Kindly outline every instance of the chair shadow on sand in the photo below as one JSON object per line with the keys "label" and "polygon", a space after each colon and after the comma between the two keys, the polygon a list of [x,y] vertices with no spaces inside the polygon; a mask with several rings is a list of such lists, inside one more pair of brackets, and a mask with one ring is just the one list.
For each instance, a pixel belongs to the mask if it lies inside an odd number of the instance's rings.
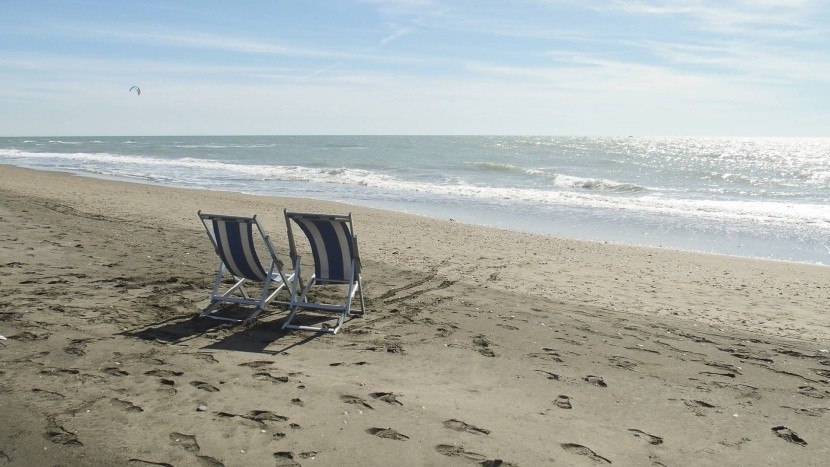
{"label": "chair shadow on sand", "polygon": [[[267,321],[260,319],[246,325],[228,321],[201,318],[197,316],[177,316],[141,328],[123,331],[119,335],[168,344],[181,344],[202,337],[206,339],[219,338],[219,340],[200,348],[207,350],[219,350],[277,355],[286,352],[290,349],[310,342],[327,333],[303,333],[281,328],[288,315],[283,315],[275,319]],[[243,316],[251,311],[249,307],[230,305],[223,307],[222,314],[230,317]],[[321,316],[304,316],[303,321],[310,325],[318,324],[327,321],[331,317]],[[267,348],[280,341],[292,337],[298,337],[302,340],[292,342],[283,348],[271,350]]]}

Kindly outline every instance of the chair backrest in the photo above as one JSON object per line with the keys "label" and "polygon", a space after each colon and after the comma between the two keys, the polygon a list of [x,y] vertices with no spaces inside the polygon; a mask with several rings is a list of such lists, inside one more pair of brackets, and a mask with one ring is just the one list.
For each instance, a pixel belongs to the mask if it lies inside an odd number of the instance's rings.
{"label": "chair backrest", "polygon": [[351,214],[347,215],[336,215],[289,212],[286,209],[285,214],[289,237],[290,254],[293,261],[297,255],[290,221],[292,220],[299,226],[309,241],[314,261],[316,281],[321,284],[332,283],[347,283],[356,278],[360,265],[357,248],[356,238],[353,234],[353,230]]}
{"label": "chair backrest", "polygon": [[[267,273],[263,268],[257,254],[254,241],[253,227],[255,224],[264,238],[265,236],[255,217],[244,217],[204,214],[199,212],[200,217],[213,242],[216,252],[230,273],[238,277],[261,281],[265,280]],[[212,229],[207,226],[208,219],[212,224]]]}

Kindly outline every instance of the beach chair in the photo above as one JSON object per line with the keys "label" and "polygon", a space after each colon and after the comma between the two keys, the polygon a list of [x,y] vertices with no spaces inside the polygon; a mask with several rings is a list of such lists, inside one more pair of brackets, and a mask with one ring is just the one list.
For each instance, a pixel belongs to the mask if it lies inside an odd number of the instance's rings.
{"label": "beach chair", "polygon": [[[356,293],[360,296],[360,315],[364,314],[365,308],[360,271],[361,266],[358,251],[357,239],[354,233],[351,215],[334,215],[291,212],[284,210],[288,233],[290,256],[294,266],[293,277],[290,287],[289,314],[283,325],[283,329],[293,329],[322,332],[338,333],[346,316],[352,314],[352,303]],[[302,230],[309,242],[314,264],[314,272],[305,283],[302,278],[300,256],[297,252],[295,240],[292,229],[292,222]],[[309,301],[308,293],[311,288],[318,286],[345,286],[346,290],[343,302],[334,304]],[[323,325],[319,326],[297,325],[294,321],[299,310],[309,310],[320,312],[337,314],[336,326],[331,327]]]}
{"label": "beach chair", "polygon": [[[198,214],[219,257],[219,263],[209,304],[198,316],[229,321],[248,322],[256,318],[281,290],[287,287],[293,276],[284,274],[282,270],[282,263],[278,258],[274,247],[256,217],[244,217],[209,214],[204,213],[200,210]],[[232,303],[242,305],[255,305],[256,307],[247,317],[239,319],[221,316],[214,314],[222,303]],[[254,225],[257,230],[262,243],[266,246],[271,262],[267,270],[263,268],[255,247]],[[249,282],[263,283],[258,296],[250,296],[245,286]],[[231,275],[236,283],[224,292],[220,292],[225,271]],[[274,292],[270,290],[275,283],[279,285]]]}

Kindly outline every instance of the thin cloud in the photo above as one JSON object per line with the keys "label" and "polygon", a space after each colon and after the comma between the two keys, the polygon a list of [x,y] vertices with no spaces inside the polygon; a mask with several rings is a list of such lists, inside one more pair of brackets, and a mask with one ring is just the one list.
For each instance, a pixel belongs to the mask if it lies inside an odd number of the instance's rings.
{"label": "thin cloud", "polygon": [[714,44],[698,45],[664,42],[645,42],[641,45],[648,49],[655,55],[663,57],[673,64],[701,66],[711,71],[743,76],[754,81],[766,81],[772,83],[825,82],[830,80],[830,63],[824,54],[814,52],[772,47],[759,48],[755,44],[743,42],[725,42]]}
{"label": "thin cloud", "polygon": [[125,42],[157,46],[202,49],[251,54],[278,55],[306,58],[363,60],[385,62],[402,60],[398,58],[364,53],[287,45],[273,42],[232,36],[211,34],[196,31],[178,31],[174,33],[142,30],[139,34],[125,30],[92,28],[89,29],[63,26],[62,31],[89,38],[99,38],[103,36]]}
{"label": "thin cloud", "polygon": [[380,46],[383,46],[391,42],[409,34],[414,30],[408,27],[399,28],[392,34],[381,39],[380,42]]}
{"label": "thin cloud", "polygon": [[593,4],[594,9],[640,15],[675,16],[690,25],[707,31],[732,34],[797,35],[812,35],[816,28],[810,24],[810,14],[814,11],[813,2],[806,0],[796,1],[774,0],[749,1],[739,0],[715,0],[693,2],[674,0],[652,0],[630,1],[618,0],[608,4]]}

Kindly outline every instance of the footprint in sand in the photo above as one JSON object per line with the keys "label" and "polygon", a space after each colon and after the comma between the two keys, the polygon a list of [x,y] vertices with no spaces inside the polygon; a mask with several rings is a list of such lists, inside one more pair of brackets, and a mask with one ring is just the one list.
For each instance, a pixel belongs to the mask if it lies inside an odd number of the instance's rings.
{"label": "footprint in sand", "polygon": [[397,395],[393,393],[389,392],[375,392],[369,394],[372,398],[386,402],[390,404],[402,406],[403,404],[397,400]]}
{"label": "footprint in sand", "polygon": [[147,365],[151,365],[156,366],[165,365],[166,362],[164,360],[144,355],[142,355],[139,360],[143,363]]}
{"label": "footprint in sand", "polygon": [[543,375],[548,379],[557,381],[560,380],[560,376],[557,374],[550,372],[542,370],[537,370],[535,371]]}
{"label": "footprint in sand", "polygon": [[692,408],[693,413],[697,416],[702,417],[707,415],[707,413],[704,409],[709,409],[716,408],[716,406],[710,403],[700,400],[690,400],[682,399],[683,403],[688,407]]}
{"label": "footprint in sand", "polygon": [[732,378],[736,378],[737,375],[734,373],[727,373],[715,372],[703,371],[705,372],[700,372],[699,374],[707,376],[716,376]]}
{"label": "footprint in sand", "polygon": [[825,397],[820,390],[812,386],[800,386],[797,392],[805,396],[818,399],[824,399]]}
{"label": "footprint in sand", "polygon": [[830,407],[823,407],[805,408],[786,406],[780,406],[783,408],[790,409],[801,415],[804,415],[814,417],[819,417],[826,413],[830,413]]}
{"label": "footprint in sand", "polygon": [[[249,412],[246,414],[237,414],[226,412],[216,412],[217,417],[230,418],[238,417],[255,422],[261,429],[265,429],[267,426],[266,422],[284,422],[288,420],[288,417],[282,416],[266,410],[254,410]],[[291,428],[295,428],[295,424],[291,424]]]}
{"label": "footprint in sand", "polygon": [[627,370],[633,370],[642,362],[634,361],[633,359],[629,359],[619,356],[613,356],[609,358],[609,362],[613,365],[620,368]]}
{"label": "footprint in sand", "polygon": [[771,428],[775,435],[789,442],[803,446],[807,445],[806,441],[801,438],[794,432],[790,429],[784,426],[776,426]]}
{"label": "footprint in sand", "polygon": [[640,430],[636,429],[629,429],[629,431],[637,437],[643,439],[647,442],[652,445],[658,445],[663,443],[663,439],[661,437],[655,436]]}
{"label": "footprint in sand", "polygon": [[276,414],[270,411],[264,410],[255,410],[251,411],[244,415],[240,415],[240,417],[248,419],[255,421],[269,421],[284,422],[288,420],[288,417]]}
{"label": "footprint in sand", "polygon": [[703,408],[715,408],[716,406],[710,403],[700,400],[688,400],[684,399],[683,401],[686,406],[696,408],[698,407]]}
{"label": "footprint in sand", "polygon": [[177,376],[182,376],[184,373],[180,371],[176,371],[163,369],[155,369],[144,372],[144,375],[151,376],[166,378]]}
{"label": "footprint in sand", "polygon": [[299,398],[294,398],[291,400],[292,404],[293,404],[300,407],[304,407],[304,402]]}
{"label": "footprint in sand", "polygon": [[255,361],[247,362],[239,364],[239,366],[251,368],[260,368],[273,365],[274,363],[273,361],[257,360],[259,361]]}
{"label": "footprint in sand", "polygon": [[105,373],[114,376],[120,376],[118,377],[128,376],[129,374],[128,372],[119,368],[115,367],[108,367],[101,370]]}
{"label": "footprint in sand", "polygon": [[156,391],[169,395],[176,395],[177,391],[174,386],[175,386],[175,381],[167,379],[162,378],[160,381],[161,386]]}
{"label": "footprint in sand", "polygon": [[129,464],[136,466],[152,466],[171,467],[175,467],[171,464],[160,462],[154,462],[135,458],[131,458],[133,459],[129,459]]}
{"label": "footprint in sand", "polygon": [[443,444],[440,444],[435,447],[436,452],[449,457],[461,457],[476,462],[484,462],[487,457],[481,454],[464,450],[463,446],[459,446]]}
{"label": "footprint in sand", "polygon": [[585,377],[584,376],[583,380],[591,384],[601,387],[607,387],[607,385],[604,381],[602,377],[599,376],[589,375]]}
{"label": "footprint in sand", "polygon": [[66,353],[78,356],[83,356],[86,354],[85,349],[87,343],[93,339],[73,339],[68,346],[63,349]]}
{"label": "footprint in sand", "polygon": [[611,461],[599,455],[589,448],[578,444],[572,443],[564,443],[559,445],[565,450],[574,454],[585,456],[594,461],[600,463],[606,463],[610,465]]}
{"label": "footprint in sand", "polygon": [[725,363],[708,361],[703,364],[711,367],[726,371],[726,372],[738,375],[742,373],[739,368],[733,365]]}
{"label": "footprint in sand", "polygon": [[287,383],[290,379],[286,376],[274,376],[267,372],[254,373],[253,377],[260,380],[267,381],[273,383]]}
{"label": "footprint in sand", "polygon": [[359,397],[348,395],[341,395],[340,400],[345,403],[350,404],[360,405],[364,407],[370,409],[374,408],[366,402],[366,401]]}
{"label": "footprint in sand", "polygon": [[293,460],[294,456],[292,452],[282,451],[280,452],[275,452],[273,455],[276,460],[276,466],[281,467],[299,467],[301,464]]}
{"label": "footprint in sand", "polygon": [[193,453],[199,452],[200,448],[195,436],[176,432],[169,433],[169,438],[173,444],[181,447],[187,451]]}
{"label": "footprint in sand", "polygon": [[543,359],[548,360],[559,363],[564,362],[557,350],[550,348],[545,347],[546,348],[541,348],[542,352],[536,352],[528,354],[529,356]]}
{"label": "footprint in sand", "polygon": [[218,361],[213,355],[205,353],[195,353],[197,354],[193,354],[193,357],[207,363],[213,364],[218,363]]}
{"label": "footprint in sand", "polygon": [[437,328],[435,337],[440,338],[444,338],[448,337],[454,332],[445,328]]}
{"label": "footprint in sand", "polygon": [[450,419],[443,422],[444,427],[450,429],[457,431],[465,432],[473,434],[482,434],[486,435],[490,433],[490,431],[485,429],[480,428],[473,425],[468,424],[462,421],[454,419]]}
{"label": "footprint in sand", "polygon": [[389,428],[377,428],[373,427],[366,430],[367,433],[377,436],[381,438],[403,441],[408,440],[409,437],[400,433],[393,429]]}
{"label": "footprint in sand", "polygon": [[39,334],[28,331],[25,331],[18,334],[12,336],[8,336],[10,340],[24,342],[41,340],[45,340],[49,338],[51,334],[47,332]]}
{"label": "footprint in sand", "polygon": [[480,466],[485,467],[517,467],[517,465],[509,462],[504,461],[500,459],[495,459],[491,460],[486,460],[479,463]]}
{"label": "footprint in sand", "polygon": [[204,390],[208,392],[217,392],[220,390],[219,389],[212,385],[208,383],[200,381],[191,381],[190,385],[198,389]]}
{"label": "footprint in sand", "polygon": [[365,350],[375,352],[385,352],[393,354],[404,354],[404,348],[399,344],[387,344],[389,345],[376,346],[374,345],[366,347]]}
{"label": "footprint in sand", "polygon": [[77,375],[81,372],[77,369],[68,368],[70,369],[63,368],[55,368],[51,369],[40,370],[40,374],[53,376],[68,375]]}
{"label": "footprint in sand", "polygon": [[474,338],[473,341],[474,344],[479,347],[477,350],[481,354],[487,357],[494,357],[496,356],[492,349],[489,348],[490,342],[486,339],[484,335],[479,335]]}
{"label": "footprint in sand", "polygon": [[135,413],[139,413],[144,411],[140,406],[135,405],[128,401],[114,398],[109,402],[114,406],[126,412]]}
{"label": "footprint in sand", "polygon": [[368,363],[370,362],[362,361],[357,361],[359,362],[351,363],[341,362],[337,362],[329,364],[329,366],[335,367],[339,366],[348,365],[361,366],[370,364]]}
{"label": "footprint in sand", "polygon": [[209,456],[200,455],[195,457],[199,464],[206,467],[224,467],[225,465],[219,460]]}
{"label": "footprint in sand", "polygon": [[62,426],[58,425],[56,421],[52,419],[48,419],[47,431],[44,436],[47,439],[54,443],[75,446],[82,446],[83,444],[78,440],[78,436],[74,433],[67,430]]}
{"label": "footprint in sand", "polygon": [[32,393],[37,395],[45,399],[52,400],[60,400],[66,397],[62,394],[57,392],[45,390],[37,388],[32,388]]}
{"label": "footprint in sand", "polygon": [[554,404],[559,408],[564,409],[571,409],[572,407],[569,396],[563,395],[559,395],[555,401],[554,400]]}

